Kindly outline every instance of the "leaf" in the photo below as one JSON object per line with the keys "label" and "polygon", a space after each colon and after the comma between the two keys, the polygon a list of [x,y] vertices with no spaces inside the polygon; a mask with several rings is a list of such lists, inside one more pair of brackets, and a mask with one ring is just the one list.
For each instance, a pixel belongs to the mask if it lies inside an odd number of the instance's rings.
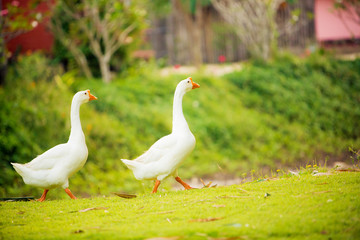
{"label": "leaf", "polygon": [[169,214],[175,212],[175,210],[168,210],[170,211],[156,212],[143,212],[137,213],[142,215],[147,214],[153,214],[157,215],[164,214]]}
{"label": "leaf", "polygon": [[268,193],[265,193],[264,198],[266,198],[272,195]]}
{"label": "leaf", "polygon": [[203,187],[204,188],[216,187],[217,185],[218,184],[212,185],[214,186],[211,186],[212,182],[211,180],[208,184],[204,184],[206,183],[200,178],[201,183],[202,181]]}
{"label": "leaf", "polygon": [[329,183],[326,182],[322,182],[324,183],[314,184],[317,185],[325,185]]}
{"label": "leaf", "polygon": [[193,219],[188,221],[191,222],[207,222],[219,220],[224,218],[221,217],[219,218],[207,217],[209,218],[197,219]]}
{"label": "leaf", "polygon": [[225,226],[238,228],[242,227],[242,224],[238,223],[232,223],[224,225]]}
{"label": "leaf", "polygon": [[105,209],[104,210],[109,208],[107,207],[94,207],[92,208],[88,208],[77,211],[80,212],[85,212],[93,210],[101,210]]}
{"label": "leaf", "polygon": [[312,175],[315,176],[323,176],[332,175],[332,173],[328,172],[320,172],[314,171]]}
{"label": "leaf", "polygon": [[311,192],[314,194],[319,194],[333,192],[331,191],[321,191],[317,192]]}
{"label": "leaf", "polygon": [[248,193],[250,192],[241,188],[236,188],[246,193]]}
{"label": "leaf", "polygon": [[237,236],[233,237],[222,237],[208,238],[210,240],[231,240],[244,239],[244,238],[240,236]]}
{"label": "leaf", "polygon": [[226,205],[214,205],[211,207],[219,208],[226,207]]}
{"label": "leaf", "polygon": [[176,240],[180,238],[179,236],[174,236],[172,237],[158,237],[143,239],[146,240]]}
{"label": "leaf", "polygon": [[342,172],[360,172],[360,169],[340,169],[338,170],[335,171]]}
{"label": "leaf", "polygon": [[160,214],[166,214],[175,212],[175,210],[169,210],[171,211],[158,212],[152,213],[157,215]]}
{"label": "leaf", "polygon": [[260,179],[255,182],[258,182],[269,181],[267,180],[269,179]]}
{"label": "leaf", "polygon": [[135,198],[138,196],[133,194],[119,193],[113,192],[112,194],[119,196],[119,197],[128,199]]}
{"label": "leaf", "polygon": [[299,176],[299,172],[297,171],[293,171],[289,170],[289,173],[296,176]]}
{"label": "leaf", "polygon": [[212,237],[204,233],[196,233],[196,235],[207,238],[209,240],[229,240],[244,239],[248,239],[248,237],[246,236],[242,236],[226,237]]}
{"label": "leaf", "polygon": [[240,196],[230,196],[225,195],[221,196],[216,197],[218,198],[240,198]]}

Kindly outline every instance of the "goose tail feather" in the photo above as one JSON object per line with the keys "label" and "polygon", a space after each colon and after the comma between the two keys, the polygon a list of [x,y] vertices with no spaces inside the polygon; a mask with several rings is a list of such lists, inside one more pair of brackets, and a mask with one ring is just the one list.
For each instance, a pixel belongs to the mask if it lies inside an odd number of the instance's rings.
{"label": "goose tail feather", "polygon": [[140,163],[132,160],[122,159],[121,160],[129,169],[133,171],[140,167]]}
{"label": "goose tail feather", "polygon": [[16,172],[23,177],[26,171],[26,167],[22,164],[16,163],[11,163]]}

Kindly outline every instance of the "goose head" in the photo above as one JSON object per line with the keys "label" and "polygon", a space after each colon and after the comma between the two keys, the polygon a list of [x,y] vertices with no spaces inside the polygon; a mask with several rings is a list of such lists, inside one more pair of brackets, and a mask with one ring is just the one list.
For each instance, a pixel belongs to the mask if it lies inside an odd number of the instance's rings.
{"label": "goose head", "polygon": [[193,81],[191,77],[189,77],[186,79],[181,81],[178,85],[178,86],[186,92],[188,92],[193,89],[201,87],[200,86],[200,85],[194,82]]}
{"label": "goose head", "polygon": [[90,101],[98,99],[97,98],[97,97],[91,94],[89,89],[84,91],[80,91],[75,94],[74,99],[74,100],[76,99],[79,103],[80,101],[80,104],[86,103]]}

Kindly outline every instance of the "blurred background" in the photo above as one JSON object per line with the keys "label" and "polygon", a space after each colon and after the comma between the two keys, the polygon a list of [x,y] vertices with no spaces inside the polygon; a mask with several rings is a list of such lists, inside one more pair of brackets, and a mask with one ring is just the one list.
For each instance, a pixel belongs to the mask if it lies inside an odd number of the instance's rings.
{"label": "blurred background", "polygon": [[[25,163],[57,144],[67,141],[70,131],[70,106],[72,97],[77,91],[88,89],[99,99],[81,107],[81,120],[89,152],[88,160],[84,167],[70,179],[70,188],[75,195],[84,196],[109,195],[113,192],[149,192],[152,185],[151,181],[138,182],[120,160],[137,158],[159,138],[171,132],[173,93],[178,82],[189,76],[202,86],[183,97],[183,112],[197,141],[195,150],[179,169],[179,176],[194,183],[200,179],[228,184],[251,178],[255,173],[270,177],[278,172],[312,165],[331,167],[339,161],[352,165],[359,165],[360,126],[360,1],[356,0],[92,0],[17,0],[0,0],[1,33],[0,46],[0,196],[40,196],[42,189],[26,186],[9,162]],[[49,194],[49,198],[67,198],[63,191],[56,189]],[[169,179],[161,187],[170,190],[175,182]]]}

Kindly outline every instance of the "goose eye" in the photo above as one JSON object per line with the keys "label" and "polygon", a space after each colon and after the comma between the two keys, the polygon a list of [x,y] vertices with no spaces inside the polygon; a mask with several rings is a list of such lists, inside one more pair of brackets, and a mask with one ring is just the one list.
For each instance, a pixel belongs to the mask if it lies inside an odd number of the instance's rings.
{"label": "goose eye", "polygon": [[188,83],[190,83],[189,79],[187,82]]}
{"label": "goose eye", "polygon": [[87,92],[83,93],[86,95],[87,95]]}

